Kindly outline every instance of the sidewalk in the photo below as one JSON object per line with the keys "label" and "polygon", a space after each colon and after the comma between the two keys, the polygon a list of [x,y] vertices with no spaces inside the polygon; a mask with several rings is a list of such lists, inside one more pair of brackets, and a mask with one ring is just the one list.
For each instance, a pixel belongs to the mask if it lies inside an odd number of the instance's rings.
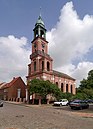
{"label": "sidewalk", "polygon": [[47,107],[51,107],[52,105],[51,104],[47,104],[35,105],[25,103],[21,102],[9,101],[5,101],[3,102],[8,103],[18,105],[28,107],[42,107],[46,106]]}

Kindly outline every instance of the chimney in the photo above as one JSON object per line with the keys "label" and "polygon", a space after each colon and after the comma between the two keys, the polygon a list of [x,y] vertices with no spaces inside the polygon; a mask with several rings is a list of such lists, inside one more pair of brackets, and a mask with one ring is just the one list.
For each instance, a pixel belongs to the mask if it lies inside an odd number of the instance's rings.
{"label": "chimney", "polygon": [[13,81],[15,78],[16,77],[13,77]]}

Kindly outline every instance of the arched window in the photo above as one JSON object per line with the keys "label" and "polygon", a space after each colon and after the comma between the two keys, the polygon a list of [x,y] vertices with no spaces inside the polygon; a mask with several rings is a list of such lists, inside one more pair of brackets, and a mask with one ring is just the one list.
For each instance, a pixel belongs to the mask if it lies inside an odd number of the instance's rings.
{"label": "arched window", "polygon": [[44,53],[44,49],[42,49],[43,54]]}
{"label": "arched window", "polygon": [[29,68],[29,76],[31,73],[31,65]]}
{"label": "arched window", "polygon": [[57,87],[58,86],[58,82],[56,82]]}
{"label": "arched window", "polygon": [[61,83],[61,90],[63,93],[63,83]]}
{"label": "arched window", "polygon": [[42,72],[44,69],[44,61],[42,61]]}
{"label": "arched window", "polygon": [[40,32],[40,37],[44,38],[45,37],[44,32],[42,29]]}
{"label": "arched window", "polygon": [[73,86],[71,84],[71,93],[73,93]]}
{"label": "arched window", "polygon": [[66,92],[68,92],[68,84],[66,84]]}
{"label": "arched window", "polygon": [[34,63],[34,71],[36,71],[36,60]]}
{"label": "arched window", "polygon": [[51,63],[47,62],[47,71],[50,71],[50,64]]}

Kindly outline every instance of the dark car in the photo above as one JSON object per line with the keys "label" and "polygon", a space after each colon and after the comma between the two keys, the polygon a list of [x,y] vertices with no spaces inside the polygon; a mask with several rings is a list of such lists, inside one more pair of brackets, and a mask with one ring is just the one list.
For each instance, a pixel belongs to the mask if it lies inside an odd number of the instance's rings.
{"label": "dark car", "polygon": [[70,103],[71,110],[72,109],[85,109],[89,108],[89,104],[86,102],[82,100],[74,100],[74,101]]}
{"label": "dark car", "polygon": [[0,100],[0,107],[3,107],[3,102],[4,101]]}
{"label": "dark car", "polygon": [[88,99],[88,101],[87,99],[88,103],[93,103],[93,99]]}

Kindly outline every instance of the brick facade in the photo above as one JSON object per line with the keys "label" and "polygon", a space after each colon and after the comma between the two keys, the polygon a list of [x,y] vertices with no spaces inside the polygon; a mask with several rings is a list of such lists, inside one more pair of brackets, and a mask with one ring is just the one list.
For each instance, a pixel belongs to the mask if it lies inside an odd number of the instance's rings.
{"label": "brick facade", "polygon": [[8,83],[4,83],[0,85],[0,95],[1,99],[7,100],[11,100],[14,101],[18,100],[18,101],[26,97],[26,86],[22,79],[20,78],[22,77],[16,77],[18,78],[13,78],[13,80]]}

